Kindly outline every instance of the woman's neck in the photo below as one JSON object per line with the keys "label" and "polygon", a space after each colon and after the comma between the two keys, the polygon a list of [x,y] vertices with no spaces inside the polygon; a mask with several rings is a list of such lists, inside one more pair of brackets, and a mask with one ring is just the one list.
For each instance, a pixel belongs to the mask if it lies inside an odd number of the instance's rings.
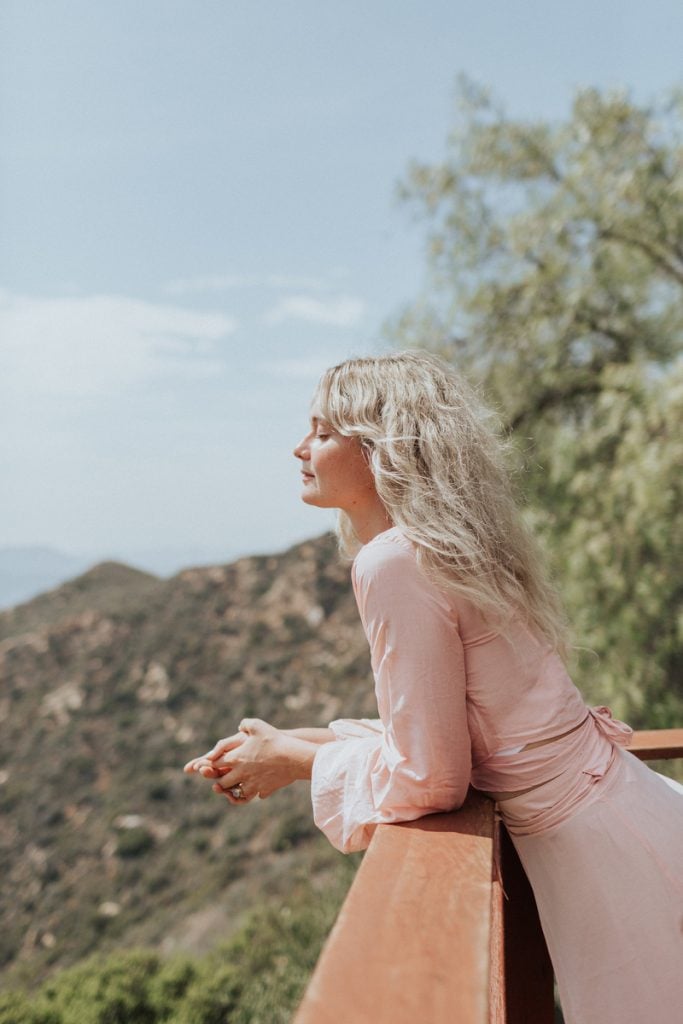
{"label": "woman's neck", "polygon": [[362,544],[366,544],[376,536],[389,529],[394,525],[384,506],[380,502],[379,506],[374,505],[363,510],[345,509],[355,533]]}

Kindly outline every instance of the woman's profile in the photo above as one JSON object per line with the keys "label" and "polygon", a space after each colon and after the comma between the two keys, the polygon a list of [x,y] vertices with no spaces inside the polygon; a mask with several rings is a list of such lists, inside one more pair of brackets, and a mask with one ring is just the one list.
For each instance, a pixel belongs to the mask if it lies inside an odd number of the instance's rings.
{"label": "woman's profile", "polygon": [[567,1024],[611,1024],[680,1019],[683,1002],[683,790],[647,767],[626,750],[632,730],[603,707],[588,708],[565,669],[566,633],[561,607],[515,502],[505,462],[505,446],[474,390],[437,357],[418,351],[347,360],[323,374],[313,400],[310,428],[293,452],[301,464],[303,501],[314,506],[337,509],[341,551],[352,557],[352,584],[370,649],[378,709],[376,720],[336,720],[327,727],[280,730],[258,719],[243,720],[236,731],[185,767],[213,780],[213,788],[236,806],[267,795],[297,779],[310,778],[314,820],[336,847],[346,852],[366,848],[377,824],[408,820],[461,806],[470,784],[495,800],[534,890]]}

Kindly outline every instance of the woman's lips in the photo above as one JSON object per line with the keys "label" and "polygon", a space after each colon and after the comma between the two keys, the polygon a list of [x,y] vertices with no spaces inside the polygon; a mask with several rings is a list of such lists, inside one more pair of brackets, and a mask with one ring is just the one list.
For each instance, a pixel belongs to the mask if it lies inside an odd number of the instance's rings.
{"label": "woman's lips", "polygon": [[301,475],[303,480],[305,481],[314,479],[314,475],[310,473],[307,473],[302,471]]}

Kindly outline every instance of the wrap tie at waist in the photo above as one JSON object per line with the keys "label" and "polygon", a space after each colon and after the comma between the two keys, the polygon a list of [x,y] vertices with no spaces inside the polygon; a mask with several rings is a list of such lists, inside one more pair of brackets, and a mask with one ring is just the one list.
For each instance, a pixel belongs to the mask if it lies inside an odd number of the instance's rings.
{"label": "wrap tie at waist", "polygon": [[614,718],[610,708],[605,706],[595,706],[588,709],[595,722],[603,735],[615,744],[619,746],[625,747],[630,744],[633,733],[633,729],[624,722]]}
{"label": "wrap tie at waist", "polygon": [[484,761],[473,765],[471,782],[476,788],[489,793],[510,793],[533,789],[547,783],[568,772],[568,777],[577,774],[601,779],[612,762],[616,746],[628,746],[633,732],[627,724],[613,718],[609,708],[602,706],[589,708],[584,705],[580,722],[563,734],[532,745],[511,756],[498,753],[491,755]]}
{"label": "wrap tie at waist", "polygon": [[[536,774],[536,784],[500,802],[499,807],[503,822],[513,836],[531,835],[545,831],[569,819],[575,809],[598,798],[614,779],[621,778],[620,767],[626,763],[618,748],[628,746],[632,733],[631,727],[614,718],[609,707],[598,706],[586,709],[583,727],[569,733],[565,738],[533,748],[532,754],[549,760],[531,765]],[[519,770],[514,778],[507,776],[513,790],[519,782],[526,784],[526,778],[521,778]],[[504,781],[501,772],[496,780]]]}
{"label": "wrap tie at waist", "polygon": [[614,761],[614,746],[625,747],[629,745],[633,732],[632,728],[622,721],[613,718],[611,708],[604,706],[589,707],[589,714],[593,719],[599,731],[612,745],[612,754],[607,761],[601,757],[597,763],[590,767],[584,768],[582,773],[592,777],[594,782],[603,777]]}

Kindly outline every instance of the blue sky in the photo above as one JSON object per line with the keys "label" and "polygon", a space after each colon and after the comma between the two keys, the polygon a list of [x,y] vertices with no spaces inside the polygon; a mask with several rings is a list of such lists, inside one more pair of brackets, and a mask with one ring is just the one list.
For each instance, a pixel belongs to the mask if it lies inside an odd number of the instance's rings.
{"label": "blue sky", "polygon": [[438,160],[453,122],[454,83],[460,71],[491,87],[513,116],[563,118],[577,86],[625,87],[646,101],[679,81],[683,6],[672,0],[555,3],[515,0],[501,2],[264,0],[252,5],[224,0],[4,0],[0,7],[0,399],[2,407],[0,546],[43,544],[96,559],[113,556],[157,569],[278,549],[330,526],[332,515],[303,506],[292,447],[304,429],[310,395],[320,370],[344,357],[385,348],[382,327],[424,284],[423,228],[396,199],[396,185],[411,159]]}

